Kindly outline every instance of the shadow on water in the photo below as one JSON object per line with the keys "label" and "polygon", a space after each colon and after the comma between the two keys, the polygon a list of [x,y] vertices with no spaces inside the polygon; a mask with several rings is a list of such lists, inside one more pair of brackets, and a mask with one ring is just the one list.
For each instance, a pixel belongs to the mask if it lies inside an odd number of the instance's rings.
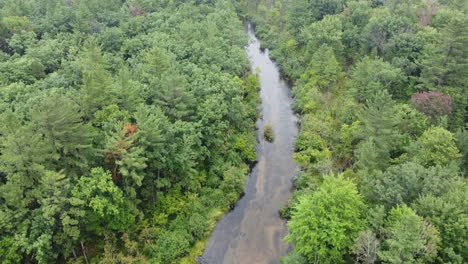
{"label": "shadow on water", "polygon": [[[297,134],[297,120],[292,109],[293,100],[287,83],[282,79],[278,68],[270,58],[268,50],[260,51],[260,41],[256,38],[250,23],[247,28],[250,41],[247,50],[252,70],[260,68],[262,111],[263,118],[257,121],[259,142],[257,146],[258,160],[247,182],[245,194],[232,211],[226,214],[222,220],[218,222],[205,251],[199,262],[205,264],[272,264],[279,263],[278,258],[286,254],[289,247],[283,239],[287,232],[285,221],[280,218],[278,210],[286,204],[290,196],[293,178],[296,173],[297,167],[292,158],[294,140]],[[263,139],[263,127],[267,124],[272,124],[275,135],[275,142],[269,143]]]}

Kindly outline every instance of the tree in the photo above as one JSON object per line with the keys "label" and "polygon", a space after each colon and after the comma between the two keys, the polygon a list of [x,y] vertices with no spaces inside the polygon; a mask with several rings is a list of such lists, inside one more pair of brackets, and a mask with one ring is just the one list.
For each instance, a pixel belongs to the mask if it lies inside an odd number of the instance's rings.
{"label": "tree", "polygon": [[353,247],[353,252],[356,256],[356,260],[360,263],[371,264],[376,263],[377,259],[377,253],[380,248],[380,242],[372,231],[369,230],[360,232],[358,237],[356,238],[355,243]]}
{"label": "tree", "polygon": [[382,244],[382,249],[378,253],[380,260],[385,263],[427,263],[433,260],[437,254],[437,250],[440,239],[438,231],[429,223],[419,216],[410,208],[405,205],[393,208],[390,212],[385,222],[385,238]]}
{"label": "tree", "polygon": [[31,28],[30,22],[27,16],[8,16],[7,17],[3,17],[2,22],[3,25],[9,30],[13,33],[18,32],[25,31],[29,31]]}
{"label": "tree", "polygon": [[107,61],[102,54],[99,46],[93,41],[86,42],[86,48],[83,53],[82,70],[83,78],[80,93],[82,97],[82,101],[81,103],[86,117],[90,118],[95,112],[112,103],[110,96],[112,89],[112,76],[107,70]]}
{"label": "tree", "polygon": [[13,236],[10,236],[2,235],[2,239],[0,241],[0,261],[2,261],[2,263],[9,264],[17,264],[21,263],[22,257],[19,253],[19,246],[16,244]]}
{"label": "tree", "polygon": [[162,111],[162,110],[155,106],[139,105],[135,114],[136,124],[138,127],[138,145],[143,148],[143,151],[147,166],[145,175],[142,186],[146,191],[143,191],[144,195],[143,196],[153,203],[157,190],[162,188],[171,186],[166,174],[171,172],[171,165],[173,161],[172,156],[170,155],[172,147],[170,144],[171,139],[169,131],[172,129],[172,125]]}
{"label": "tree", "polygon": [[385,205],[388,209],[399,204],[405,204],[409,205],[413,202],[421,195],[431,194],[436,195],[440,195],[448,191],[450,186],[457,175],[451,169],[445,168],[439,166],[427,168],[415,163],[409,162],[403,164],[390,167],[384,172],[378,171],[374,173],[363,173],[361,179],[361,192],[370,200]]}
{"label": "tree", "polygon": [[466,244],[468,240],[468,232],[466,228],[468,221],[468,185],[462,178],[452,184],[452,188],[439,196],[432,194],[428,194],[420,197],[412,206],[417,213],[429,221],[439,230],[441,239],[439,255],[436,260],[436,263],[465,263],[468,255],[468,248]]}
{"label": "tree", "polygon": [[326,45],[331,48],[332,48],[336,55],[341,55],[343,50],[343,46],[341,41],[342,31],[342,23],[338,15],[334,15],[332,16],[326,16],[324,19],[314,23],[303,29],[302,36],[300,40],[304,42],[305,51],[309,59],[322,45]]}
{"label": "tree", "polygon": [[175,73],[171,72],[161,78],[160,83],[155,95],[155,101],[165,112],[167,116],[173,120],[187,120],[190,116],[192,112],[194,103],[193,95],[187,88],[188,84],[184,77]]}
{"label": "tree", "polygon": [[336,14],[341,12],[345,6],[345,1],[343,0],[333,0],[329,1],[325,0],[311,0],[313,1],[308,1],[308,6],[304,7],[307,8],[311,15],[313,17],[317,20],[321,20],[328,15],[331,15]]}
{"label": "tree", "polygon": [[7,84],[15,82],[21,82],[25,84],[32,84],[41,79],[45,78],[45,67],[37,59],[33,58],[23,57],[18,58],[10,60],[0,64],[0,72],[3,74],[0,77],[0,83],[5,83]]}
{"label": "tree", "polygon": [[429,126],[428,121],[424,114],[419,112],[408,104],[398,104],[394,107],[396,107],[396,112],[397,118],[399,122],[398,128],[400,132],[408,137],[407,141],[414,140],[420,137],[423,133]]}
{"label": "tree", "polygon": [[290,232],[286,239],[289,242],[294,244],[295,251],[307,258],[308,261],[316,263],[343,263],[343,255],[350,251],[354,240],[364,228],[364,220],[363,218],[365,207],[362,197],[358,193],[355,185],[350,181],[345,179],[341,176],[326,176],[319,190],[311,195],[306,195],[300,198],[299,203],[294,207],[294,211],[288,225]]}
{"label": "tree", "polygon": [[143,79],[149,83],[153,83],[155,79],[157,80],[161,78],[165,72],[169,70],[171,65],[170,57],[168,54],[168,52],[156,46],[144,53],[142,67],[142,75]]}
{"label": "tree", "polygon": [[460,87],[466,87],[466,77],[467,65],[468,56],[467,58],[468,48],[465,44],[468,38],[468,19],[464,16],[452,16],[448,25],[442,28],[440,35],[435,42],[426,44],[423,55],[419,61],[421,69],[421,74],[419,79],[421,89],[432,89],[443,86]]}
{"label": "tree", "polygon": [[375,92],[367,101],[367,107],[359,113],[359,118],[363,124],[363,128],[360,135],[363,140],[357,147],[355,154],[359,168],[374,169],[385,169],[393,158],[392,154],[399,152],[402,144],[401,139],[402,137],[398,130],[398,126],[400,122],[394,102],[386,90],[380,90]]}
{"label": "tree", "polygon": [[287,23],[288,31],[292,32],[296,36],[300,35],[300,30],[305,26],[310,25],[315,19],[315,17],[310,16],[309,11],[306,7],[309,1],[310,0],[299,0],[290,2],[286,5],[287,11],[287,20],[286,18]]}
{"label": "tree", "polygon": [[141,82],[137,81],[132,78],[132,73],[128,67],[123,66],[118,72],[113,87],[113,96],[117,98],[117,103],[121,109],[126,110],[131,112],[135,111],[138,106],[144,103],[145,99],[149,98],[149,91]]}
{"label": "tree", "polygon": [[308,70],[302,78],[307,80],[309,86],[310,85],[317,86],[321,92],[330,92],[337,84],[339,80],[342,76],[341,67],[335,57],[333,50],[325,44],[324,44],[315,52],[310,63],[310,66]]}
{"label": "tree", "polygon": [[378,91],[386,90],[391,95],[393,99],[401,99],[406,97],[403,84],[403,76],[400,69],[396,68],[390,64],[380,59],[374,59],[367,57],[357,63],[351,74],[351,78],[348,84],[349,89],[351,93],[358,102],[364,103],[368,100],[371,100]]}
{"label": "tree", "polygon": [[460,163],[461,161],[460,167],[463,175],[466,176],[468,175],[468,130],[464,130],[457,133],[457,145],[460,150],[461,154],[461,156]]}
{"label": "tree", "polygon": [[411,96],[411,101],[416,109],[424,114],[433,121],[437,121],[440,118],[444,116],[450,115],[452,111],[452,98],[444,95],[438,92],[423,92],[421,93],[416,93]]}
{"label": "tree", "polygon": [[460,157],[459,151],[455,143],[454,135],[450,132],[440,127],[433,127],[425,131],[411,147],[409,153],[414,161],[425,166],[435,166],[433,165],[445,166],[449,165],[453,162],[457,162]]}
{"label": "tree", "polygon": [[417,34],[406,32],[393,36],[388,42],[385,46],[385,56],[386,60],[391,62],[395,66],[399,68],[408,76],[417,76],[421,70],[417,64],[417,61],[421,55],[424,45],[425,40],[422,36],[422,34]]}
{"label": "tree", "polygon": [[243,192],[245,185],[246,179],[245,175],[247,171],[247,167],[238,168],[228,165],[224,171],[223,176],[223,181],[220,187],[223,192],[227,197],[226,202],[229,206],[233,204],[239,199],[239,197]]}
{"label": "tree", "polygon": [[466,116],[468,104],[466,92],[468,80],[465,73],[468,69],[468,50],[465,44],[468,40],[468,20],[465,15],[457,16],[457,14],[451,14],[448,24],[441,29],[440,33],[434,41],[426,44],[422,55],[418,62],[421,68],[418,88],[422,91],[439,91],[451,97],[453,101],[453,115],[450,120],[450,127],[457,129],[463,128],[467,120]]}
{"label": "tree", "polygon": [[124,125],[118,124],[116,125],[114,133],[108,136],[105,148],[106,151],[105,162],[109,167],[112,173],[113,182],[124,187],[126,194],[135,199],[135,192],[134,188],[141,186],[145,175],[143,169],[147,167],[146,162],[147,160],[143,154],[144,149],[137,144],[138,136],[138,126],[130,123],[125,123]]}
{"label": "tree", "polygon": [[[82,115],[78,105],[68,97],[64,95],[51,93],[53,94],[44,94],[35,99],[38,101],[37,105],[31,112],[32,121],[36,124],[38,133],[40,133],[44,136],[44,140],[52,147],[58,156],[51,168],[58,169],[64,169],[68,172],[82,172],[86,169],[93,157],[94,151],[91,144],[93,137],[93,133],[92,128],[88,125],[83,124]],[[61,112],[56,110],[66,105]]]}
{"label": "tree", "polygon": [[411,28],[410,22],[406,17],[395,15],[390,14],[389,9],[385,8],[379,9],[375,8],[373,12],[372,16],[366,26],[362,30],[361,40],[364,51],[369,52],[376,49],[379,55],[384,55],[386,46],[389,39],[393,37],[406,31]]}
{"label": "tree", "polygon": [[126,206],[123,191],[116,186],[113,182],[111,173],[101,168],[93,168],[89,174],[80,178],[77,184],[72,190],[73,198],[73,204],[84,209],[86,213],[83,218],[84,226],[85,230],[90,230],[100,235],[107,230],[125,231],[134,221],[135,215],[130,212]]}

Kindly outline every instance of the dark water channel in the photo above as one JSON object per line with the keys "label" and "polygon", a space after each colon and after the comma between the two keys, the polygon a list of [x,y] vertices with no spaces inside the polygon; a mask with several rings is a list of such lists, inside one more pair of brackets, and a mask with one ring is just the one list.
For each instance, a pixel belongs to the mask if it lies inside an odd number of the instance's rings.
{"label": "dark water channel", "polygon": [[[258,161],[247,181],[245,196],[241,199],[233,210],[227,214],[218,223],[208,243],[206,250],[200,259],[200,263],[207,264],[270,264],[279,263],[278,258],[286,254],[289,246],[282,240],[287,233],[285,221],[279,218],[278,210],[287,203],[290,196],[292,181],[297,168],[292,158],[294,140],[297,134],[296,118],[292,110],[293,102],[288,84],[281,79],[279,69],[269,57],[268,50],[264,52],[260,51],[260,41],[255,37],[252,27],[248,25],[248,32],[250,40],[247,50],[252,69],[260,68],[262,110],[263,118],[257,121],[259,129],[258,134],[259,142],[257,146]],[[263,139],[263,127],[267,124],[271,124],[275,133],[275,140],[271,144]]]}

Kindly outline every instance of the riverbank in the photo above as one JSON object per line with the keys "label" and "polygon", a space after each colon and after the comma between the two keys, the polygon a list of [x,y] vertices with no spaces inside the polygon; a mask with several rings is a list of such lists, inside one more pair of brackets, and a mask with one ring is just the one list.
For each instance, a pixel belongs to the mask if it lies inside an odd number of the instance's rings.
{"label": "riverbank", "polygon": [[[280,218],[278,213],[279,209],[287,203],[292,185],[292,180],[297,168],[292,159],[294,140],[297,133],[296,118],[291,108],[293,102],[288,84],[281,78],[280,73],[276,65],[269,57],[268,50],[260,51],[260,42],[255,36],[253,29],[249,26],[248,31],[250,43],[247,49],[252,70],[260,68],[259,72],[261,88],[260,94],[262,101],[262,118],[257,121],[259,143],[257,146],[258,162],[252,171],[247,183],[244,197],[239,201],[235,208],[224,217],[217,225],[210,239],[203,255],[201,263],[214,264],[222,263],[226,264],[235,263],[278,263],[278,258],[286,253],[289,247],[282,239],[287,233],[285,221]],[[263,126],[270,123],[275,131],[275,140],[270,143],[263,139]]]}

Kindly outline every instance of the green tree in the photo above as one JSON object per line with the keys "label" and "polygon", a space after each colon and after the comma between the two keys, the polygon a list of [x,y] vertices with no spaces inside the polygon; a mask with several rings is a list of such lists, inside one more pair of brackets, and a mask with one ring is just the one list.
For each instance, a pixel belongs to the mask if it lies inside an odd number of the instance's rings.
{"label": "green tree", "polygon": [[457,145],[460,150],[461,153],[461,157],[460,162],[461,160],[460,167],[462,172],[466,177],[468,174],[468,130],[464,130],[457,133]]}
{"label": "green tree", "polygon": [[341,55],[343,50],[343,46],[341,41],[342,33],[342,23],[339,16],[335,15],[331,16],[326,16],[323,20],[313,23],[305,28],[304,29],[300,41],[303,41],[305,47],[306,55],[307,53],[309,58],[323,45],[327,45],[332,48],[336,55]]}
{"label": "green tree", "polygon": [[[56,160],[51,168],[58,169],[64,169],[68,172],[82,172],[87,169],[93,156],[94,152],[91,142],[93,138],[92,128],[88,125],[83,124],[82,114],[77,104],[70,98],[64,95],[56,94],[51,94],[44,94],[35,99],[38,101],[37,106],[33,109],[31,114],[32,120],[37,126],[37,133],[41,133],[44,137],[44,140],[54,149],[57,156]],[[66,105],[66,107],[61,111],[56,110]]]}
{"label": "green tree", "polygon": [[425,166],[432,166],[436,165],[445,166],[449,165],[453,162],[457,162],[461,155],[455,143],[454,135],[450,132],[440,127],[434,127],[425,131],[411,147],[409,153],[414,161]]}
{"label": "green tree", "polygon": [[427,43],[424,49],[423,55],[419,61],[421,69],[420,81],[422,89],[436,89],[441,86],[462,87],[466,87],[466,77],[467,65],[468,56],[467,58],[468,48],[465,44],[468,40],[468,19],[464,16],[452,16],[449,23],[442,29],[440,34],[434,43]]}
{"label": "green tree", "polygon": [[86,117],[90,118],[95,112],[101,109],[105,106],[112,104],[110,94],[112,90],[112,77],[107,68],[108,67],[106,58],[102,54],[100,48],[97,43],[93,41],[86,42],[86,48],[82,54],[83,58],[81,64],[83,77],[80,92],[82,99],[81,103]]}
{"label": "green tree", "polygon": [[427,168],[415,163],[410,162],[399,165],[390,167],[384,172],[378,171],[374,173],[363,173],[361,180],[361,191],[369,200],[374,201],[387,206],[388,209],[399,204],[405,204],[409,205],[413,202],[421,195],[431,194],[436,195],[440,195],[448,191],[450,186],[457,175],[451,169],[439,167],[440,166]]}
{"label": "green tree", "polygon": [[317,20],[322,20],[326,15],[330,15],[340,13],[343,9],[345,6],[345,2],[347,1],[341,0],[333,0],[329,1],[325,0],[309,0],[307,5],[302,8],[307,8],[312,16],[313,17]]}
{"label": "green tree", "polygon": [[351,74],[351,78],[348,84],[349,89],[351,93],[358,102],[365,103],[373,97],[378,91],[385,90],[391,95],[393,99],[399,99],[406,98],[406,96],[403,84],[403,76],[400,69],[394,67],[381,59],[374,59],[367,57],[357,63]]}
{"label": "green tree", "polygon": [[156,95],[155,101],[165,112],[167,116],[173,120],[187,120],[191,114],[194,104],[193,95],[187,88],[188,84],[184,77],[175,73],[169,73],[161,78],[159,88],[155,91]]}
{"label": "green tree", "polygon": [[342,76],[341,67],[335,57],[333,50],[325,44],[324,44],[315,52],[310,63],[310,66],[308,70],[302,78],[307,80],[310,83],[307,85],[313,85],[318,87],[321,92],[328,92],[337,85],[339,80]]}
{"label": "green tree", "polygon": [[401,135],[398,130],[398,125],[400,121],[398,117],[394,103],[387,91],[376,91],[374,95],[368,99],[366,108],[359,113],[359,117],[363,124],[363,128],[360,135],[364,140],[358,146],[355,153],[357,160],[357,164],[359,168],[374,169],[384,169],[389,165],[392,158],[396,158],[393,155],[398,152],[401,147]]}
{"label": "green tree", "polygon": [[430,194],[420,197],[412,206],[418,214],[422,216],[433,224],[439,230],[441,237],[440,249],[439,254],[436,260],[437,263],[465,263],[468,255],[468,249],[467,245],[468,237],[468,232],[466,228],[468,221],[468,186],[465,180],[461,179],[453,183],[451,190],[444,193],[438,196]]}
{"label": "green tree", "polygon": [[136,188],[140,187],[145,176],[144,171],[143,171],[147,166],[146,164],[147,158],[143,155],[144,149],[138,145],[138,126],[130,123],[127,123],[122,126],[122,124],[116,124],[115,131],[106,138],[105,152],[106,151],[105,161],[111,172],[114,183],[119,184],[124,190],[126,195],[130,198],[135,199],[136,197]]}
{"label": "green tree", "polygon": [[343,255],[349,252],[354,240],[360,231],[364,229],[365,224],[363,218],[365,210],[365,205],[362,198],[358,193],[355,185],[341,176],[326,176],[319,190],[311,195],[306,195],[300,198],[299,203],[294,207],[294,211],[288,225],[290,233],[286,238],[287,241],[294,244],[296,252],[306,257],[309,262],[318,261],[325,263],[343,263]]}
{"label": "green tree", "polygon": [[73,204],[84,209],[86,214],[83,217],[84,229],[93,231],[100,235],[107,230],[125,231],[134,221],[135,215],[130,212],[127,207],[123,191],[116,186],[112,180],[112,175],[107,171],[101,168],[93,168],[89,174],[80,178],[77,184],[72,190],[73,198]]}
{"label": "green tree", "polygon": [[382,244],[382,249],[378,253],[380,260],[384,263],[427,263],[433,260],[437,254],[437,250],[440,239],[438,231],[428,222],[418,215],[410,208],[405,205],[394,208],[391,210],[385,222],[385,238]]}
{"label": "green tree", "polygon": [[373,14],[366,26],[362,30],[361,40],[364,51],[368,53],[375,49],[379,55],[385,55],[385,48],[387,44],[389,39],[393,37],[411,29],[411,23],[406,17],[391,14],[388,8],[377,8],[373,10]]}
{"label": "green tree", "polygon": [[142,76],[144,80],[150,83],[153,83],[155,79],[157,80],[161,78],[165,72],[169,70],[171,65],[171,61],[168,52],[156,46],[144,53],[142,60]]}

